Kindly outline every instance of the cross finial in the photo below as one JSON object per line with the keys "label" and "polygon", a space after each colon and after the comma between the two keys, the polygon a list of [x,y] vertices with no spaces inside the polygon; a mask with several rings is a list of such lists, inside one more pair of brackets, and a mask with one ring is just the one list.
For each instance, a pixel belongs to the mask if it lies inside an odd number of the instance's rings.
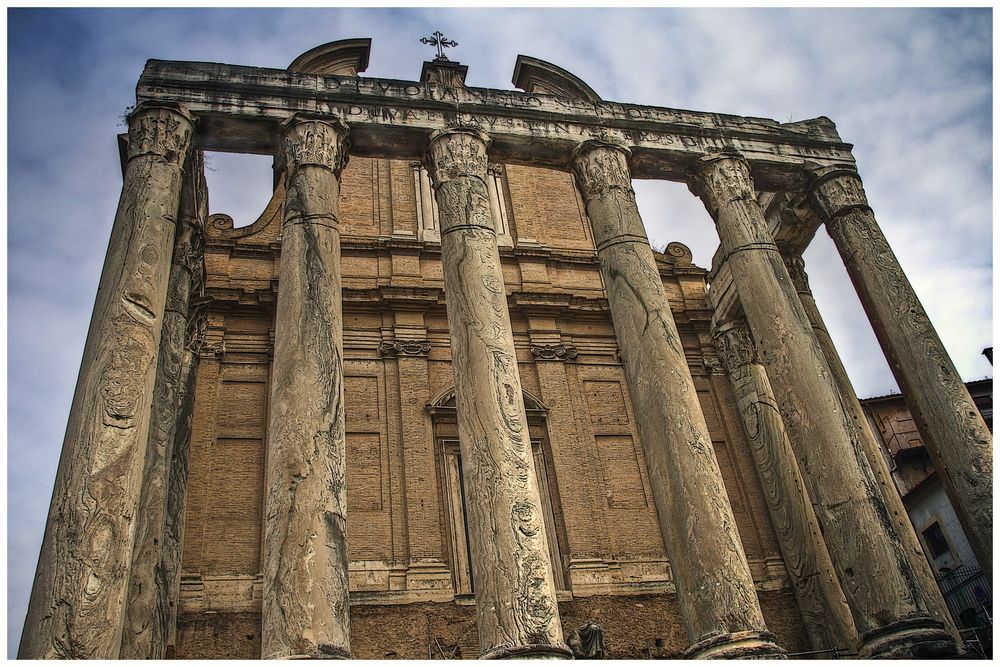
{"label": "cross finial", "polygon": [[430,38],[425,37],[420,39],[420,42],[426,44],[437,47],[437,54],[434,60],[440,60],[447,61],[448,59],[444,54],[443,49],[458,46],[457,41],[446,39],[441,31],[435,31]]}

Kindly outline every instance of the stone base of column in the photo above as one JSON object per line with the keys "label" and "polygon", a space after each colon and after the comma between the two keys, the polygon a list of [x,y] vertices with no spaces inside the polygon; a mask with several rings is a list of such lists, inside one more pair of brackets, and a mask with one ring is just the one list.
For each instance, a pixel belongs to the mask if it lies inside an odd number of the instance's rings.
{"label": "stone base of column", "polygon": [[350,650],[338,647],[319,647],[316,655],[304,654],[297,654],[281,656],[279,655],[266,657],[267,660],[351,660]]}
{"label": "stone base of column", "polygon": [[787,655],[784,649],[777,645],[775,636],[771,632],[744,631],[716,635],[700,640],[686,649],[683,655],[684,659],[786,659]]}
{"label": "stone base of column", "polygon": [[478,659],[573,659],[572,651],[566,645],[538,644],[522,645],[523,646],[497,648],[480,655]]}
{"label": "stone base of column", "polygon": [[953,636],[946,631],[942,623],[926,616],[919,616],[886,625],[865,633],[861,638],[860,656],[864,658],[885,659],[918,658],[938,658],[957,657],[960,652]]}

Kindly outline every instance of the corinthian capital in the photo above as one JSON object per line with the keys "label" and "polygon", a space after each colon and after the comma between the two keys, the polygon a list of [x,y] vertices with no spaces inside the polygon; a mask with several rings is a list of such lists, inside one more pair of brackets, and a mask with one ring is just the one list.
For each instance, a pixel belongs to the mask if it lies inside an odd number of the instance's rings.
{"label": "corinthian capital", "polygon": [[815,178],[810,187],[811,198],[817,209],[826,219],[832,219],[851,210],[859,209],[870,210],[867,198],[859,174],[852,166],[835,166],[822,169],[815,172]]}
{"label": "corinthian capital", "polygon": [[194,125],[194,120],[181,105],[162,103],[155,104],[142,103],[128,117],[128,159],[143,155],[156,155],[173,164],[179,165],[183,163],[191,143]]}
{"label": "corinthian capital", "polygon": [[571,164],[578,188],[584,199],[588,200],[600,192],[610,188],[617,188],[632,192],[631,178],[628,162],[631,152],[625,145],[599,139],[591,139],[581,143],[574,151]]}
{"label": "corinthian capital", "polygon": [[720,359],[727,372],[732,373],[744,365],[757,362],[756,348],[748,328],[745,322],[740,321],[726,324],[717,328],[713,335],[713,339]]}
{"label": "corinthian capital", "polygon": [[488,135],[474,128],[452,128],[436,131],[430,135],[426,161],[431,178],[435,187],[444,182],[464,177],[475,177],[485,182],[488,166],[487,150],[491,141]]}
{"label": "corinthian capital", "polygon": [[294,116],[285,123],[284,143],[286,167],[290,172],[299,167],[309,165],[324,167],[338,174],[347,165],[349,144],[348,137],[349,129],[343,121],[334,117],[314,118],[299,114]]}
{"label": "corinthian capital", "polygon": [[790,256],[782,254],[782,258],[796,291],[801,292],[810,292],[808,276],[804,269],[804,259],[799,255]]}
{"label": "corinthian capital", "polygon": [[737,200],[755,200],[754,186],[750,174],[750,166],[744,157],[736,151],[728,150],[710,154],[701,158],[698,165],[692,173],[688,180],[689,189],[697,196],[701,198],[713,219],[716,218],[718,210],[723,206]]}

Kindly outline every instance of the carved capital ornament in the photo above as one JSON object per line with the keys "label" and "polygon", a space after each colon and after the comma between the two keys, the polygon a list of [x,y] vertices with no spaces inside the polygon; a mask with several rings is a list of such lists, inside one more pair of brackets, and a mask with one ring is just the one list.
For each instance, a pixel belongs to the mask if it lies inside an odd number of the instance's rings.
{"label": "carved capital ornament", "polygon": [[810,187],[811,198],[817,209],[826,219],[832,219],[854,210],[871,211],[860,176],[852,167],[829,167],[815,172],[815,178]]}
{"label": "carved capital ornament", "polygon": [[142,103],[128,116],[128,149],[127,154],[129,160],[142,155],[156,155],[173,164],[179,164],[185,159],[192,140],[194,120],[181,105],[164,103],[158,104]]}
{"label": "carved capital ornament", "polygon": [[753,183],[750,174],[750,166],[744,157],[734,150],[729,149],[703,156],[689,178],[688,183],[689,188],[694,194],[702,199],[714,220],[720,208],[734,201],[755,199]]}
{"label": "carved capital ornament", "polygon": [[338,175],[348,163],[349,129],[343,121],[334,117],[314,118],[307,115],[297,114],[284,123],[284,155],[286,168],[290,171],[302,166],[320,166],[331,170]]}
{"label": "carved capital ornament", "polygon": [[491,141],[488,135],[478,129],[458,127],[435,131],[429,137],[426,161],[433,185],[436,189],[444,182],[464,177],[473,177],[484,181],[488,168],[487,151]]}
{"label": "carved capital ornament", "polygon": [[758,363],[758,356],[754,342],[748,328],[744,322],[722,325],[713,335],[714,340],[720,361],[727,372],[732,373],[741,367],[753,363]]}
{"label": "carved capital ornament", "polygon": [[808,276],[804,268],[804,260],[800,255],[792,256],[783,255],[782,258],[789,275],[797,292],[810,292]]}
{"label": "carved capital ornament", "polygon": [[632,151],[624,144],[611,140],[596,138],[584,141],[574,150],[571,162],[572,170],[579,190],[585,201],[610,188],[617,188],[634,194],[631,183],[631,176],[628,163]]}

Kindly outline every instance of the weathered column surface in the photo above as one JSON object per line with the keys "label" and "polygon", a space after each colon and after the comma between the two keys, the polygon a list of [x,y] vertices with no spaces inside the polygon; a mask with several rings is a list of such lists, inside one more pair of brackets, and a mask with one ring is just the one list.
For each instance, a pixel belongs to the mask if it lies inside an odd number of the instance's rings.
{"label": "weathered column surface", "polygon": [[850,421],[873,473],[914,572],[926,597],[928,608],[934,618],[942,622],[950,634],[957,637],[957,630],[914,529],[901,498],[893,482],[886,462],[844,366],[822,318],[810,289],[802,258],[783,256],[784,262],[838,390]]}
{"label": "weathered column surface", "polygon": [[877,223],[868,202],[859,176],[852,168],[831,168],[820,172],[812,187],[813,199],[842,258],[916,424],[982,568],[990,577],[992,570],[992,465],[993,453],[992,436],[975,404]]}
{"label": "weathered column surface", "polygon": [[189,320],[188,334],[182,364],[180,382],[180,406],[177,417],[170,467],[165,532],[161,563],[164,576],[167,606],[166,635],[167,657],[173,657],[169,651],[176,646],[183,550],[186,521],[187,489],[199,350],[202,345],[208,302],[201,302]]}
{"label": "weathered column surface", "polygon": [[193,121],[181,107],[141,105],[129,117],[128,158],[121,195],[99,287],[69,419],[33,589],[19,651],[20,658],[118,658],[133,544],[150,419],[150,412],[184,164],[192,136]]}
{"label": "weathered column surface", "polygon": [[152,402],[152,409],[137,519],[137,525],[126,604],[126,618],[119,657],[134,659],[159,659],[165,656],[169,617],[168,584],[162,562],[166,542],[167,500],[173,457],[173,450],[182,404],[189,308],[192,289],[199,280],[203,262],[202,223],[197,214],[198,174],[190,173],[201,166],[198,160],[191,158],[182,190],[178,228],[174,244]]}
{"label": "weathered column surface", "polygon": [[618,344],[636,415],[655,503],[689,641],[689,658],[771,656],[784,655],[765,626],[754,586],[707,427],[667,299],[635,202],[627,160],[627,148],[590,140],[577,148],[572,166],[592,227]]}
{"label": "weathered column surface", "polygon": [[776,396],[784,422],[798,448],[799,465],[840,582],[851,609],[864,656],[909,657],[952,655],[957,651],[953,638],[928,613],[925,594],[907,560],[903,546],[809,324],[756,199],[747,162],[738,154],[727,152],[705,157],[690,183],[716,222],[723,248],[754,339]]}
{"label": "weathered column surface", "polygon": [[266,659],[303,658],[346,658],[350,657],[348,581],[342,314],[338,204],[340,171],[346,163],[347,129],[340,121],[296,116],[286,124],[284,139],[287,190],[282,239],[275,332],[265,510],[262,616],[262,657]]}
{"label": "weathered column surface", "polygon": [[458,129],[435,132],[430,138],[427,160],[440,213],[442,258],[463,471],[466,487],[480,645],[482,658],[538,657],[571,657],[571,651],[564,645],[538,490],[532,466],[532,455],[498,250],[486,184],[488,138],[477,130]]}
{"label": "weathered column surface", "polygon": [[765,370],[761,364],[745,321],[719,325],[713,333],[720,359],[730,378],[781,550],[813,650],[838,649],[850,651],[857,646],[857,635],[846,599],[838,581],[809,498],[801,478],[792,448]]}

